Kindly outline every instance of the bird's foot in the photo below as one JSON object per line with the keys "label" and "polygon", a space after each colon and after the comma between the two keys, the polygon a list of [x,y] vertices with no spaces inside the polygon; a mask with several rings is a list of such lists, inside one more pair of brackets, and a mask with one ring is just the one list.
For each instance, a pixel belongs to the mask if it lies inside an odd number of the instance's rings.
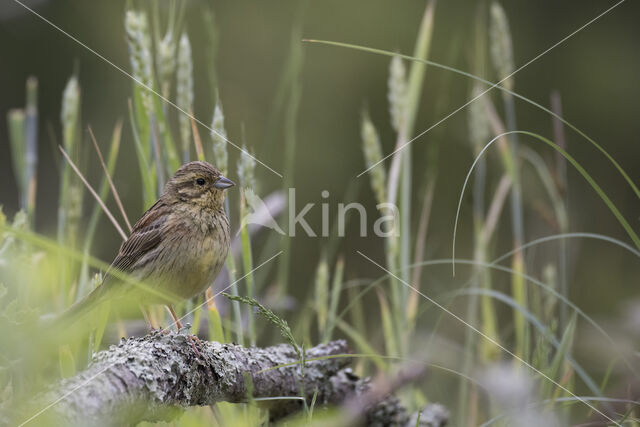
{"label": "bird's foot", "polygon": [[195,345],[201,346],[202,344],[199,338],[195,335],[190,334],[191,324],[186,323],[178,325],[177,330],[178,334],[186,336],[193,350],[197,357],[200,357],[200,353]]}
{"label": "bird's foot", "polygon": [[184,323],[186,324],[181,324],[177,325],[177,333],[183,335],[189,335],[189,332],[191,328],[191,324],[189,323]]}
{"label": "bird's foot", "polygon": [[161,333],[165,334],[165,335],[169,333],[168,329],[166,329],[160,326],[158,328],[148,325],[149,334]]}
{"label": "bird's foot", "polygon": [[189,341],[193,350],[197,357],[200,357],[200,353],[196,346],[196,342],[200,347],[202,344],[199,338],[195,335],[187,335],[187,338]]}

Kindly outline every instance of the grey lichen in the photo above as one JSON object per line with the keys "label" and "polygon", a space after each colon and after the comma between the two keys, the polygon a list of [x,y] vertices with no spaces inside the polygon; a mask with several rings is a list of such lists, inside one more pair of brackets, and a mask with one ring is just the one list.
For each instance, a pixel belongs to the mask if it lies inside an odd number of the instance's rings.
{"label": "grey lichen", "polygon": [[[299,395],[299,364],[271,370],[274,366],[293,363],[299,360],[293,347],[284,344],[267,348],[246,348],[238,345],[204,342],[199,346],[197,355],[184,335],[156,332],[144,337],[124,340],[118,345],[96,354],[88,368],[74,377],[63,380],[40,399],[43,406],[62,398],[51,410],[64,424],[85,424],[89,420],[94,424],[120,425],[134,421],[171,419],[188,406],[209,405],[219,401],[242,402],[248,400],[244,374],[249,373],[256,397]],[[333,376],[349,362],[347,357],[307,362],[306,389],[313,390],[318,386],[312,382]],[[307,350],[307,358],[311,358],[347,352],[346,343],[341,340]],[[276,403],[272,409],[273,414],[287,414],[296,408],[280,408]],[[285,406],[290,406],[292,402],[286,401]]]}
{"label": "grey lichen", "polygon": [[[367,391],[370,387],[368,380],[359,379],[347,367],[350,357],[312,359],[348,353],[346,342],[341,340],[319,345],[305,351],[306,362],[303,377],[296,351],[291,345],[285,344],[264,348],[246,348],[238,345],[204,341],[197,345],[197,355],[186,336],[170,332],[156,332],[143,337],[124,340],[118,345],[96,354],[86,370],[51,387],[49,392],[36,398],[37,406],[44,408],[54,402],[41,416],[60,425],[134,425],[141,421],[165,421],[173,419],[187,407],[209,405],[222,401],[235,403],[246,402],[248,390],[252,390],[253,397],[300,396],[300,382],[304,383],[305,398],[309,404],[317,389],[316,404],[342,405],[347,398]],[[409,420],[409,415],[396,398],[389,396],[366,410],[365,417],[367,424],[380,425],[403,425]],[[302,409],[301,400],[274,400],[268,408],[272,421]]]}

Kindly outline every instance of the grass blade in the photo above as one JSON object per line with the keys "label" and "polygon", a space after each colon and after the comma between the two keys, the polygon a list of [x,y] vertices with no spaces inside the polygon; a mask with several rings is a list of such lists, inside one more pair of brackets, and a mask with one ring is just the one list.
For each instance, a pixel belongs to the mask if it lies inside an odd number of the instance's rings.
{"label": "grass blade", "polygon": [[412,61],[421,62],[425,64],[461,75],[485,84],[501,91],[507,92],[516,98],[521,100],[543,111],[561,122],[585,139],[602,153],[606,158],[618,171],[640,200],[640,190],[625,171],[613,157],[599,144],[575,126],[559,115],[538,103],[526,97],[508,89],[501,85],[492,82],[470,73],[445,65],[429,60],[417,58],[409,55],[405,55],[394,52],[352,44],[325,40],[319,40],[305,39],[302,41],[306,42],[346,48],[392,57],[397,56]]}

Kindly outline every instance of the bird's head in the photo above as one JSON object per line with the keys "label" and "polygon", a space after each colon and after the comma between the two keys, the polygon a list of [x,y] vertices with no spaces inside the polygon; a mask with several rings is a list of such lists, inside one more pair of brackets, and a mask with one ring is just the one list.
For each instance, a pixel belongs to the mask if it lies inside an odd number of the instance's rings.
{"label": "bird's head", "polygon": [[178,169],[174,175],[167,183],[164,190],[164,195],[175,198],[183,202],[190,203],[203,207],[216,208],[221,208],[224,202],[224,190],[225,190],[235,185],[232,181],[225,177],[212,165],[206,162],[200,161],[193,161],[185,164]]}

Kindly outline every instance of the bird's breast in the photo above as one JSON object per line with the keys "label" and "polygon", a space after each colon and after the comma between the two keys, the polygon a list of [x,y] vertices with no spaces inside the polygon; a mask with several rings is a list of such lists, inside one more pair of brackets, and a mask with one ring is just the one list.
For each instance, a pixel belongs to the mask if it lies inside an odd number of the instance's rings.
{"label": "bird's breast", "polygon": [[174,224],[175,230],[166,234],[174,237],[164,239],[160,249],[164,256],[160,256],[168,261],[161,268],[156,279],[164,284],[171,294],[184,299],[190,298],[204,291],[214,280],[221,270],[228,255],[230,240],[230,233],[228,220],[225,214],[217,212],[219,214],[203,213],[194,221],[187,221]]}

